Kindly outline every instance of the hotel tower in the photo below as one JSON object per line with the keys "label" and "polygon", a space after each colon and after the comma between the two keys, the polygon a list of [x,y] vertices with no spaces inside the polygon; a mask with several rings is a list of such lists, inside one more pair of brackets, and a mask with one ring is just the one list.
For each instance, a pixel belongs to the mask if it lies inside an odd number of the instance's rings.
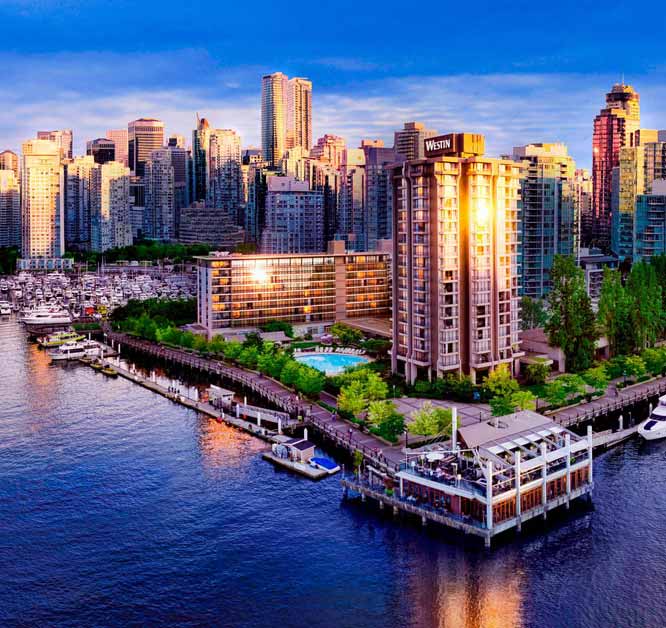
{"label": "hotel tower", "polygon": [[393,336],[392,371],[403,373],[410,384],[420,377],[433,378],[450,372],[470,374],[475,381],[503,362],[514,368],[520,353],[519,270],[519,203],[521,166],[511,160],[484,157],[484,136],[474,134],[451,134],[424,140],[425,157],[393,166]]}

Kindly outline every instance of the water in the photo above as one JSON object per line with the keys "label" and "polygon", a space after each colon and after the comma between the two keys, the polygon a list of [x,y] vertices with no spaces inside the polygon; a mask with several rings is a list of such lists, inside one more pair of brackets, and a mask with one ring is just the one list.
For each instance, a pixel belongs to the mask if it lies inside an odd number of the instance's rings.
{"label": "water", "polygon": [[296,360],[302,363],[315,368],[329,375],[336,375],[343,372],[348,366],[355,366],[369,361],[368,358],[356,355],[333,353],[309,353],[297,356]]}
{"label": "water", "polygon": [[19,325],[5,320],[0,322],[0,626],[180,626],[390,627],[394,626],[481,627],[665,626],[666,570],[664,465],[666,445],[632,442],[597,459],[595,509],[553,522],[541,533],[541,523],[489,552],[438,529],[393,522],[390,515],[341,500],[336,477],[315,483],[276,470],[259,456],[265,444],[177,405],[123,379],[110,380],[82,365],[50,366],[46,354],[27,342]]}

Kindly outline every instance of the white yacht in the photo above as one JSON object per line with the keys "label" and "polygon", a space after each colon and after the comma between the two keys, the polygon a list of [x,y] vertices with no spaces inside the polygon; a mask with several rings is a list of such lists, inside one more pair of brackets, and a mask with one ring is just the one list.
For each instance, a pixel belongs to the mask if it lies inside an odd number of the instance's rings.
{"label": "white yacht", "polygon": [[26,314],[26,315],[23,319],[24,324],[33,325],[66,324],[71,323],[72,319],[70,315],[67,311],[60,309],[48,307],[41,307]]}
{"label": "white yacht", "polygon": [[6,302],[0,302],[0,316],[9,316],[11,313],[11,307],[10,303]]}
{"label": "white yacht", "polygon": [[87,340],[83,340],[85,341],[65,343],[49,353],[51,360],[55,361],[77,359],[85,357],[94,357],[99,356],[101,352],[99,344],[93,341]]}
{"label": "white yacht", "polygon": [[662,396],[654,409],[648,419],[639,425],[638,430],[639,435],[648,440],[657,440],[662,438],[666,438],[666,396]]}

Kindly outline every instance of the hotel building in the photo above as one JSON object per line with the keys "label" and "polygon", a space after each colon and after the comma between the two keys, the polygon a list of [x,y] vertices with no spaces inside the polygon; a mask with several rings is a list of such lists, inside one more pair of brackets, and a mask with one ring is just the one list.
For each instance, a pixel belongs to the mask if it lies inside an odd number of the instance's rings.
{"label": "hotel building", "polygon": [[33,139],[24,143],[22,147],[21,186],[21,222],[22,234],[21,243],[22,257],[27,258],[37,257],[49,259],[62,257],[65,251],[65,225],[62,199],[63,171],[61,164],[61,148],[54,142],[49,140]]}
{"label": "hotel building", "polygon": [[57,145],[61,152],[61,158],[66,159],[73,159],[73,131],[70,129],[63,129],[65,130],[43,131],[39,131],[37,134],[37,139],[46,140],[53,142]]}
{"label": "hotel building", "polygon": [[476,380],[503,362],[513,369],[522,355],[520,348],[519,269],[520,223],[519,207],[521,166],[511,160],[484,157],[484,137],[476,134],[452,134],[425,140],[425,158],[408,161],[393,168],[393,335],[392,368],[412,383],[419,377],[433,378],[451,372],[470,374]]}
{"label": "hotel building", "polygon": [[343,242],[331,242],[328,252],[315,254],[247,255],[220,253],[197,258],[198,274],[198,324],[207,330],[208,337],[232,329],[253,329],[275,319],[283,320],[312,333],[319,333],[327,326],[339,320],[371,318],[388,318],[390,314],[390,253],[386,251],[366,253],[345,253]]}
{"label": "hotel building", "polygon": [[133,243],[130,202],[130,170],[123,163],[112,161],[96,167],[92,174],[91,246],[92,250],[102,252],[111,248],[129,246]]}
{"label": "hotel building", "polygon": [[394,150],[408,160],[424,158],[424,140],[437,136],[437,131],[425,128],[425,124],[418,122],[406,122],[401,130],[394,132]]}
{"label": "hotel building", "polygon": [[128,154],[129,166],[133,174],[139,177],[143,177],[145,172],[146,165],[151,157],[152,152],[161,148],[164,146],[164,123],[160,120],[148,118],[142,118],[128,123]]}
{"label": "hotel building", "polygon": [[13,170],[0,169],[0,247],[20,246],[20,190],[18,178],[16,174]]}
{"label": "hotel building", "polygon": [[174,172],[170,152],[167,148],[152,151],[145,166],[145,201],[144,224],[144,237],[165,241],[175,238]]}

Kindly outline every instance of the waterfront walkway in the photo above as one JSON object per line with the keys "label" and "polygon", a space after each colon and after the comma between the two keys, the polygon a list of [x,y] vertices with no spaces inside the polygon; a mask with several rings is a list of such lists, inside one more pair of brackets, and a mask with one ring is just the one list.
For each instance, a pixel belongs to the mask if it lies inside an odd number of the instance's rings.
{"label": "waterfront walkway", "polygon": [[[401,445],[389,445],[372,434],[364,433],[350,423],[339,418],[337,414],[326,409],[315,403],[300,399],[294,392],[275,380],[259,373],[234,366],[181,349],[173,348],[137,338],[120,332],[114,332],[107,326],[104,331],[108,341],[113,342],[112,346],[122,354],[122,346],[150,355],[166,362],[189,367],[218,376],[248,389],[293,416],[300,415],[303,419],[304,424],[310,424],[317,429],[328,439],[351,452],[360,451],[368,462],[385,469],[397,470],[404,457]],[[331,406],[335,399],[324,392],[321,399]]]}

